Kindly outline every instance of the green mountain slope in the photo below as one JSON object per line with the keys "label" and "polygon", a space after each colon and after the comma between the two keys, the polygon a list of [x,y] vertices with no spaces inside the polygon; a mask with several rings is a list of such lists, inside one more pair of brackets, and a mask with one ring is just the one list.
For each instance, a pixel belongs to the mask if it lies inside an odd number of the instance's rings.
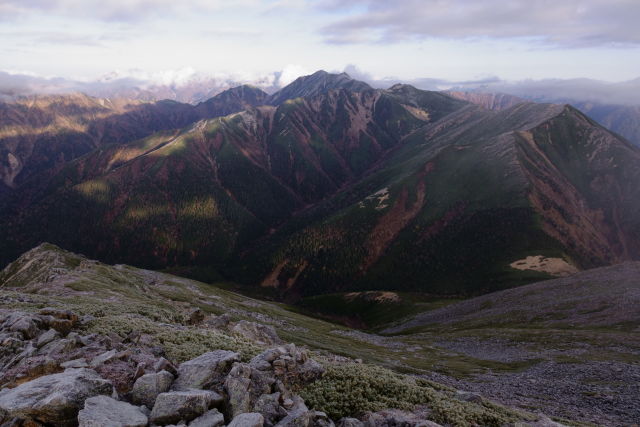
{"label": "green mountain slope", "polygon": [[550,276],[545,269],[517,269],[510,265],[531,256],[548,257],[561,265],[594,266],[637,257],[637,184],[640,178],[639,151],[570,107],[529,103],[496,113],[470,107],[460,110],[411,134],[399,149],[361,182],[302,215],[250,255],[237,262],[240,270],[257,272],[256,265],[266,266],[266,274],[246,278],[289,293],[305,295],[356,290],[387,289],[451,293],[487,291]]}
{"label": "green mountain slope", "polygon": [[0,176],[2,193],[8,193],[19,188],[27,181],[48,170],[62,168],[65,163],[106,145],[127,143],[147,136],[158,131],[183,127],[200,119],[222,116],[264,103],[267,95],[257,88],[243,86],[227,90],[196,106],[166,100],[152,103],[122,99],[111,100],[94,98],[81,94],[34,97],[22,99],[11,103],[0,103]]}
{"label": "green mountain slope", "polygon": [[403,106],[392,96],[377,91],[355,92],[333,90],[315,97],[287,102],[278,107],[262,107],[222,118],[199,122],[183,130],[160,133],[130,144],[104,147],[72,162],[58,172],[48,177],[46,186],[33,186],[16,197],[4,212],[6,245],[2,248],[7,260],[28,246],[45,239],[115,263],[123,261],[156,268],[180,265],[220,266],[253,241],[290,218],[294,212],[318,202],[359,178],[363,173],[401,141],[402,137],[430,122],[429,114],[440,115],[464,105],[452,99],[439,100],[432,108],[425,103],[411,108]]}
{"label": "green mountain slope", "polygon": [[[275,106],[260,106],[220,118],[201,120],[181,129],[161,132],[130,143],[106,144],[74,160],[43,172],[0,208],[0,261],[3,265],[28,248],[46,240],[109,262],[124,262],[152,268],[171,268],[186,274],[220,275],[292,300],[320,294],[375,290],[394,290],[455,295],[488,292],[586,268],[639,258],[640,151],[569,106],[525,103],[494,112],[445,95],[398,84],[387,90],[373,90],[345,75],[319,73],[294,81],[278,96],[296,96]],[[209,115],[230,105],[240,108],[270,99],[252,87],[233,89],[208,103]]]}

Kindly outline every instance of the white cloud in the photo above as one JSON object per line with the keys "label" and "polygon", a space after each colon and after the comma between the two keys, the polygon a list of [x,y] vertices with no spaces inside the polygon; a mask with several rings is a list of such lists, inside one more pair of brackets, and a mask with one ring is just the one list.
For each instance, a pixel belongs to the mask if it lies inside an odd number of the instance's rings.
{"label": "white cloud", "polygon": [[437,38],[480,40],[487,38],[506,39],[522,39],[545,46],[580,47],[591,46],[640,45],[640,26],[636,25],[640,13],[640,0],[465,0],[400,0],[390,1],[368,0],[344,0],[339,2],[324,2],[325,7],[332,11],[343,13],[337,21],[325,27],[322,32],[329,43],[350,43],[373,42],[390,43],[416,39]]}
{"label": "white cloud", "polygon": [[200,102],[228,88],[245,84],[250,84],[269,92],[274,92],[302,75],[311,74],[308,70],[298,65],[290,64],[280,71],[261,73],[248,71],[235,73],[201,73],[190,67],[157,71],[151,72],[137,69],[117,70],[102,75],[96,79],[67,79],[59,77],[44,76],[24,71],[0,71],[0,99],[6,99],[37,94],[53,94],[81,92],[98,97],[139,97],[143,99],[155,99],[169,98],[184,102]]}
{"label": "white cloud", "polygon": [[144,20],[159,16],[173,16],[177,14],[221,10],[231,5],[235,7],[254,6],[259,3],[259,0],[236,0],[229,2],[222,0],[183,0],[179,1],[171,0],[0,0],[0,20],[28,16],[34,14],[52,13],[67,16],[90,18],[107,21],[119,21],[132,22]]}
{"label": "white cloud", "polygon": [[287,85],[299,77],[305,75],[313,73],[302,66],[293,64],[287,64],[281,72],[277,81],[278,86],[282,87]]}

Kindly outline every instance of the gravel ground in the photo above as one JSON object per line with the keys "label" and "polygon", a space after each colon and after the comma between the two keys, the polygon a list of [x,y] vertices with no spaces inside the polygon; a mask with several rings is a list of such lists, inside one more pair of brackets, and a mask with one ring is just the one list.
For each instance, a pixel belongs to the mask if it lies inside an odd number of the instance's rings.
{"label": "gravel ground", "polygon": [[640,366],[616,362],[594,362],[582,364],[563,364],[552,362],[543,362],[519,373],[481,374],[467,380],[458,380],[441,374],[433,373],[424,377],[467,391],[477,392],[490,399],[512,406],[534,411],[538,410],[548,415],[607,426],[640,425]]}

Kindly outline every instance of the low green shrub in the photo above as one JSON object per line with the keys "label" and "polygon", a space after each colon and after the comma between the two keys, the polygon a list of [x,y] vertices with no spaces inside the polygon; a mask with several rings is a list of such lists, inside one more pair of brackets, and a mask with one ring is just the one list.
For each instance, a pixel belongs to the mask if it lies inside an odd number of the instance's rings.
{"label": "low green shrub", "polygon": [[457,426],[479,425],[488,426],[500,426],[522,419],[521,414],[493,404],[483,402],[479,404],[457,400],[453,391],[435,389],[430,386],[430,382],[395,373],[385,368],[363,364],[347,364],[327,364],[323,378],[306,386],[300,393],[310,407],[326,412],[331,418],[337,419],[348,416],[358,416],[366,412],[392,408],[412,411],[417,405],[427,406],[430,410],[432,420],[439,423]]}
{"label": "low green shrub", "polygon": [[119,314],[98,317],[90,322],[86,328],[87,332],[106,335],[113,333],[123,338],[135,331],[152,335],[159,345],[164,347],[167,357],[177,363],[192,359],[206,352],[220,349],[234,351],[240,353],[242,361],[247,361],[264,349],[239,336],[231,336],[218,331],[189,327],[164,324],[159,324],[147,318],[133,314]]}

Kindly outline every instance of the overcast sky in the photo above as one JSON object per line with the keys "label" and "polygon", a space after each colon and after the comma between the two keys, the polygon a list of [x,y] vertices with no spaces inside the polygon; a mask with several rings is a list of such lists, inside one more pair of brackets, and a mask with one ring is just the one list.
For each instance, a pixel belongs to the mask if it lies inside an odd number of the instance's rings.
{"label": "overcast sky", "polygon": [[488,79],[494,77],[510,80],[553,78],[589,78],[610,81],[624,81],[640,77],[640,0],[221,0],[0,0],[0,71],[91,80],[113,71],[149,75],[157,79],[178,80],[196,72],[207,74],[233,74],[247,79],[284,69],[291,78],[320,69],[335,71],[353,65],[379,79],[390,77],[408,80],[427,77],[459,81]]}

